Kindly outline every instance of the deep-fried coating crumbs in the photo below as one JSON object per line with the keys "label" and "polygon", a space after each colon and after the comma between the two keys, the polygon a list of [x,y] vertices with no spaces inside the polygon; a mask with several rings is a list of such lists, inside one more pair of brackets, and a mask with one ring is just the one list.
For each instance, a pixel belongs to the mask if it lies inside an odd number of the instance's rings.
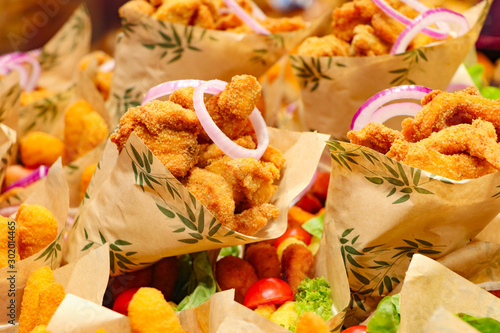
{"label": "deep-fried coating crumbs", "polygon": [[46,325],[39,325],[35,327],[31,332],[32,333],[51,333],[51,331],[48,331]]}
{"label": "deep-fried coating crumbs", "polygon": [[173,309],[167,302],[159,290],[152,288],[140,288],[134,295],[128,307],[128,315],[131,328],[131,333],[161,333],[165,332],[180,333],[184,333],[179,321]]}
{"label": "deep-fried coating crumbs", "polygon": [[[215,144],[200,144],[200,153],[198,162],[197,167],[204,168],[209,165],[213,162],[225,156],[225,153]],[[245,148],[250,149],[255,149],[256,145],[253,140],[251,136],[243,136],[233,141],[237,144]],[[268,159],[278,159],[273,155],[267,154]],[[264,158],[267,152],[272,147],[268,147],[268,149],[261,158],[264,162]]]}
{"label": "deep-fried coating crumbs", "polygon": [[[18,246],[18,233],[15,229],[17,224],[12,220],[6,217],[0,216],[0,269],[9,265],[9,260],[13,260],[16,262],[20,261]],[[14,250],[14,257],[9,258],[9,247],[9,243],[12,242],[12,236],[14,236],[14,248],[10,247],[10,250]],[[13,231],[14,231],[14,234],[8,233]]]}
{"label": "deep-fried coating crumbs", "polygon": [[251,264],[254,268],[259,279],[267,278],[271,277],[276,278],[280,278],[281,274],[281,267],[276,248],[270,244],[264,243],[258,243],[250,245],[246,248],[245,255],[245,260]]}
{"label": "deep-fried coating crumbs", "polygon": [[42,165],[49,166],[56,162],[57,159],[63,155],[65,144],[55,136],[39,131],[28,133],[22,141],[21,139],[20,150],[21,160],[24,166],[30,168],[37,168]]}
{"label": "deep-fried coating crumbs", "polygon": [[312,37],[308,38],[299,46],[298,50],[298,54],[308,55],[317,57],[328,56],[326,57],[339,56],[348,56],[349,52],[350,44],[347,42],[333,35],[329,35],[322,37]]}
{"label": "deep-fried coating crumbs", "polygon": [[295,333],[328,333],[329,331],[328,327],[324,319],[320,316],[315,313],[311,312],[306,312],[301,315],[296,328]]}
{"label": "deep-fried coating crumbs", "polygon": [[243,303],[245,294],[249,287],[258,280],[258,278],[253,267],[246,261],[240,258],[232,256],[227,256],[219,260],[216,264],[215,276],[218,284],[222,290],[235,289],[235,300],[240,303]]}
{"label": "deep-fried coating crumbs", "polygon": [[80,184],[80,200],[83,200],[84,197],[89,184],[97,167],[97,163],[90,165],[86,167],[82,173]]}
{"label": "deep-fried coating crumbs", "polygon": [[370,148],[379,152],[385,154],[389,151],[393,142],[397,139],[404,139],[403,135],[398,131],[389,128],[379,123],[368,123],[362,130],[356,131],[349,131],[346,136],[349,138],[351,143],[361,145]]}
{"label": "deep-fried coating crumbs", "polygon": [[284,278],[293,290],[293,294],[295,295],[300,284],[306,277],[311,277],[311,270],[313,263],[313,256],[310,250],[305,246],[301,244],[290,244],[283,252],[281,260],[282,270]]}
{"label": "deep-fried coating crumbs", "polygon": [[19,246],[19,251],[21,260],[29,257],[37,253],[51,243],[56,238],[58,229],[58,224],[53,214],[46,208],[42,206],[22,203],[17,212],[16,219],[18,224]]}
{"label": "deep-fried coating crumbs", "polygon": [[63,286],[59,283],[55,282],[44,289],[40,291],[37,315],[37,325],[49,325],[50,320],[65,297],[65,292]]}
{"label": "deep-fried coating crumbs", "polygon": [[349,52],[350,56],[376,56],[386,54],[388,54],[391,48],[389,44],[383,41],[374,34],[374,28],[368,25],[359,25],[354,28],[354,36],[351,42],[351,46]]}

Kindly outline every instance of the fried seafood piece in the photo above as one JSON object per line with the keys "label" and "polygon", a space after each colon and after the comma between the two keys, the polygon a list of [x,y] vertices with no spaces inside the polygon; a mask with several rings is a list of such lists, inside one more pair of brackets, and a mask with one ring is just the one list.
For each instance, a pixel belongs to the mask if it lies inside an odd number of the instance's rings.
{"label": "fried seafood piece", "polygon": [[376,56],[381,55],[388,54],[391,48],[391,45],[385,42],[378,37],[374,33],[374,28],[369,25],[358,25],[353,29],[354,34],[349,51],[349,56]]}
{"label": "fried seafood piece", "polygon": [[277,219],[279,214],[279,210],[273,205],[268,203],[264,203],[259,206],[252,207],[247,209],[240,213],[235,215],[233,220],[226,226],[231,229],[239,232],[246,235],[252,235],[262,228],[267,224],[269,220],[273,219]]}
{"label": "fried seafood piece", "polygon": [[108,127],[105,121],[100,114],[93,110],[92,106],[86,100],[79,100],[72,104],[66,111],[64,121],[64,140],[65,144],[63,158],[63,163],[67,164],[84,155],[99,145],[109,135]]}
{"label": "fried seafood piece", "polygon": [[397,139],[404,140],[404,136],[398,131],[387,127],[382,124],[373,122],[367,124],[364,128],[358,131],[352,130],[347,133],[347,137],[349,138],[351,143],[361,145],[370,148],[379,152],[385,154],[389,151],[393,142]]}
{"label": "fried seafood piece", "polygon": [[374,14],[380,11],[376,5],[370,0],[354,0],[356,1],[347,2],[333,11],[332,20],[332,27],[334,35],[343,40],[350,43],[354,36],[354,28],[359,25],[364,25],[369,24],[371,19]]}
{"label": "fried seafood piece", "polygon": [[276,278],[280,278],[281,274],[281,267],[276,248],[270,244],[261,242],[248,246],[245,251],[245,260],[251,264],[254,268],[257,275],[259,279],[267,278],[271,277]]}
{"label": "fried seafood piece", "polygon": [[58,158],[62,156],[65,148],[64,143],[56,137],[40,131],[35,131],[26,135],[25,138],[21,140],[20,149],[21,160],[24,166],[30,168],[37,168],[42,165],[51,166]]}
{"label": "fried seafood piece", "polygon": [[39,298],[37,317],[36,325],[49,325],[50,320],[65,297],[65,292],[63,286],[59,283],[55,282],[48,286],[44,289],[40,291]]}
{"label": "fried seafood piece", "polygon": [[281,260],[282,270],[284,278],[293,290],[293,294],[295,295],[300,284],[306,277],[311,277],[311,271],[314,258],[310,250],[304,245],[295,243],[287,246],[283,253]]}
{"label": "fried seafood piece", "polygon": [[185,333],[181,326],[179,321],[174,311],[165,299],[160,291],[154,288],[140,288],[134,295],[128,307],[128,315],[131,329],[131,333],[159,333],[164,332],[181,333]]}
{"label": "fried seafood piece", "polygon": [[45,325],[38,325],[29,333],[51,333],[51,332],[47,330],[47,326]]}
{"label": "fried seafood piece", "polygon": [[[197,165],[198,167],[203,168],[209,165],[213,162],[227,155],[215,144],[200,144],[200,150],[199,159]],[[237,144],[245,148],[250,149],[255,149],[256,145],[251,136],[243,136],[233,141]],[[269,155],[268,159],[274,158],[273,155]],[[264,161],[264,156],[260,159]],[[267,150],[266,149],[265,155],[266,154]],[[269,145],[268,149],[270,149]]]}
{"label": "fried seafood piece", "polygon": [[440,153],[435,149],[398,139],[393,144],[390,151],[386,155],[407,165],[415,167],[432,173],[444,177],[455,180],[474,179],[496,171],[494,167],[486,161],[466,154],[458,154],[448,155]]}
{"label": "fried seafood piece", "polygon": [[237,139],[249,124],[248,117],[254,109],[262,94],[262,89],[256,78],[250,75],[241,75],[233,77],[231,81],[221,93],[212,97],[205,103],[208,111],[216,125],[231,139]]}
{"label": "fried seafood piece", "polygon": [[46,208],[40,205],[34,205],[23,203],[19,208],[15,219],[18,223],[19,249],[20,258],[23,259],[27,258],[37,253],[51,243],[56,238],[58,229],[58,224],[53,214]]}
{"label": "fried seafood piece", "polygon": [[330,332],[328,326],[323,318],[317,314],[313,312],[306,312],[301,315],[296,328],[295,333],[326,333]]}
{"label": "fried seafood piece", "polygon": [[188,25],[191,23],[199,9],[201,4],[201,0],[170,0],[165,2],[157,8],[156,12],[152,16],[159,20],[163,20],[184,25]]}
{"label": "fried seafood piece", "polygon": [[266,150],[260,160],[260,161],[265,162],[269,162],[273,164],[279,171],[283,168],[286,161],[281,151],[277,149],[270,145],[269,144]]}
{"label": "fried seafood piece", "polygon": [[131,133],[134,132],[155,155],[169,170],[176,177],[184,177],[197,162],[199,149],[197,138],[199,127],[199,122],[194,112],[170,101],[161,101],[155,100],[142,106],[131,108],[122,116],[118,130],[110,138],[117,146],[120,152],[123,148]]}
{"label": "fried seafood piece", "polygon": [[[6,217],[0,216],[0,269],[9,265],[9,259],[17,262],[20,260],[18,246],[18,234],[15,229],[11,231],[8,227],[15,228],[16,222]],[[14,257],[9,258],[9,249],[13,251]],[[13,247],[9,247],[9,242],[13,240]]]}
{"label": "fried seafood piece", "polygon": [[319,57],[322,56],[348,56],[349,52],[350,44],[347,42],[333,35],[329,35],[322,37],[309,37],[299,46],[298,50],[298,54],[304,55],[315,56]]}
{"label": "fried seafood piece", "polygon": [[218,284],[222,290],[235,289],[235,300],[240,303],[243,303],[245,294],[249,287],[258,280],[258,278],[253,267],[246,261],[240,258],[232,256],[227,256],[216,262],[215,276]]}
{"label": "fried seafood piece", "polygon": [[39,302],[40,292],[55,282],[54,276],[52,270],[46,265],[35,270],[29,275],[26,286],[24,290],[23,299],[21,305],[21,313],[19,319],[18,333],[30,333],[37,325],[37,317]]}
{"label": "fried seafood piece", "polygon": [[141,0],[133,0],[131,1],[125,2],[119,9],[119,13],[120,17],[124,17],[124,11],[128,9],[137,11],[147,15],[153,15],[155,11],[155,7],[154,7],[149,3],[147,1]]}
{"label": "fried seafood piece", "polygon": [[423,107],[414,118],[407,118],[402,123],[402,133],[406,139],[411,142],[415,142],[423,139],[429,137],[431,133],[440,131],[448,125],[456,124],[460,121],[469,123],[474,119],[480,118],[486,121],[491,122],[498,132],[500,129],[500,101],[487,99],[481,96],[476,88],[469,87],[461,91],[454,93],[443,92],[438,90],[432,91],[423,98],[422,103]]}
{"label": "fried seafood piece", "polygon": [[178,260],[176,256],[171,257],[167,257],[162,259],[153,265],[153,271],[151,287],[158,289],[162,292],[166,300],[171,300],[173,296],[175,289],[175,285],[177,281],[178,277]]}
{"label": "fried seafood piece", "polygon": [[[306,22],[302,18],[297,16],[298,17],[269,18],[269,17],[264,20],[258,22],[270,32],[273,33],[289,32],[298,30],[302,29],[306,27]],[[241,25],[232,29],[227,29],[228,31],[242,33],[253,33],[254,31],[247,25]]]}
{"label": "fried seafood piece", "polygon": [[193,103],[193,93],[195,88],[193,87],[184,87],[186,88],[181,88],[176,90],[170,95],[169,100],[170,101],[179,105],[186,109],[190,110],[195,111]]}

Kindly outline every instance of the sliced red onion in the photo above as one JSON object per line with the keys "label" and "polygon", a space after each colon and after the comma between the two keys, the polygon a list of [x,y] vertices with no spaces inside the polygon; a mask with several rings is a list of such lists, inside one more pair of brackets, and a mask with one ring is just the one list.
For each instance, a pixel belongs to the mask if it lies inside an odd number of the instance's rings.
{"label": "sliced red onion", "polygon": [[447,92],[456,92],[464,89],[470,86],[469,84],[461,83],[454,83],[449,85],[448,85],[446,89]]}
{"label": "sliced red onion", "polygon": [[[417,0],[399,0],[402,2],[410,6],[416,10],[417,11],[421,13],[428,11],[430,9],[432,9],[423,3]],[[450,27],[447,23],[443,22],[436,22],[437,27],[443,32],[448,32],[450,31]]]}
{"label": "sliced red onion", "polygon": [[13,214],[16,213],[19,207],[19,205],[15,205],[17,206],[13,206],[5,207],[0,209],[0,215],[4,217],[9,217]]}
{"label": "sliced red onion", "polygon": [[457,37],[464,35],[469,29],[469,24],[466,18],[462,15],[444,8],[438,8],[434,9],[431,9],[415,18],[403,31],[398,37],[389,54],[395,54],[404,53],[409,44],[417,34],[421,32],[424,27],[440,21],[445,21],[457,24],[459,28],[457,32]]}
{"label": "sliced red onion", "polygon": [[[409,99],[415,99],[420,100],[427,94],[433,90],[426,87],[415,85],[404,85],[386,89],[372,96],[360,107],[354,116],[351,125],[351,130],[360,130],[367,124],[372,121],[373,114],[381,107],[385,104],[396,100]],[[376,116],[382,118],[382,115]]]}
{"label": "sliced red onion", "polygon": [[41,166],[35,170],[27,176],[15,181],[5,188],[4,192],[10,191],[8,190],[18,187],[26,187],[43,178],[46,177],[47,174],[49,170],[49,167],[45,166]]}
{"label": "sliced red onion", "polygon": [[409,116],[413,117],[420,111],[422,107],[420,104],[409,102],[404,102],[400,103],[396,103],[382,106],[371,115],[370,122],[383,123],[388,120],[394,117],[399,116]]}
{"label": "sliced red onion", "polygon": [[99,66],[99,71],[104,72],[110,72],[114,70],[115,66],[115,61],[116,60],[112,59],[108,61]]}
{"label": "sliced red onion", "polygon": [[259,23],[239,5],[236,1],[232,0],[223,0],[227,7],[233,11],[236,16],[237,16],[246,24],[257,34],[270,35],[271,33]]}
{"label": "sliced red onion", "polygon": [[8,73],[12,71],[17,71],[19,75],[19,83],[22,88],[27,91],[29,91],[25,89],[29,81],[29,74],[26,68],[22,65],[14,63],[8,63],[3,67],[6,69],[6,73]]}
{"label": "sliced red onion", "polygon": [[[40,77],[41,73],[41,68],[40,64],[36,58],[39,50],[34,50],[29,53],[15,52],[4,55],[0,57],[0,75],[5,75],[13,70],[19,72],[20,78],[20,84],[23,90],[29,92],[34,90]],[[31,77],[28,71],[23,64],[29,63],[31,66]]]}
{"label": "sliced red onion", "polygon": [[260,20],[264,20],[268,17],[266,15],[255,2],[251,1],[253,2],[250,3],[252,7],[252,14],[256,19]]}
{"label": "sliced red onion", "polygon": [[221,150],[231,158],[237,158],[252,157],[258,160],[262,157],[269,143],[269,134],[267,130],[266,124],[259,110],[255,107],[249,117],[256,134],[258,145],[256,149],[248,149],[240,146],[227,137],[218,127],[213,120],[207,110],[204,101],[204,93],[216,94],[225,89],[227,83],[219,80],[210,80],[195,88],[193,95],[193,102],[196,114],[206,133]]}
{"label": "sliced red onion", "polygon": [[159,98],[165,96],[172,94],[175,90],[188,87],[196,87],[202,84],[207,81],[197,80],[179,80],[175,81],[170,81],[163,83],[159,84],[148,91],[145,96],[143,100],[141,106],[151,101]]}
{"label": "sliced red onion", "polygon": [[[411,24],[412,20],[402,14],[385,2],[385,0],[373,0],[374,3],[385,13],[389,16],[405,25]],[[443,32],[435,29],[429,28],[424,28],[421,32],[433,38],[438,39],[444,39],[448,37],[449,33],[449,28]],[[425,9],[429,11],[429,8]]]}

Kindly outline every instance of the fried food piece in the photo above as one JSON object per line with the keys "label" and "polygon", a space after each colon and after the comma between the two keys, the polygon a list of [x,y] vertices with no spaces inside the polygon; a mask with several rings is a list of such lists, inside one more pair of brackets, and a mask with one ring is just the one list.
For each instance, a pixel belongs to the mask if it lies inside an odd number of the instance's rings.
{"label": "fried food piece", "polygon": [[161,101],[155,100],[142,106],[131,108],[122,116],[118,130],[110,138],[117,146],[120,152],[123,148],[131,133],[134,132],[156,156],[169,170],[176,177],[184,177],[197,162],[199,148],[197,140],[197,136],[199,128],[199,122],[194,112],[170,101]]}
{"label": "fried food piece", "polygon": [[44,289],[40,291],[37,315],[36,325],[49,325],[50,320],[65,297],[65,292],[63,286],[59,283],[55,282]]}
{"label": "fried food piece", "polygon": [[181,88],[176,90],[170,95],[169,100],[170,101],[179,105],[186,109],[190,110],[195,111],[193,103],[193,93],[195,88],[193,87],[184,87],[186,88]]}
{"label": "fried food piece", "polygon": [[82,58],[79,63],[79,69],[81,70],[85,70],[93,59],[96,59],[98,65],[101,65],[110,60],[112,60],[112,57],[105,52],[100,50],[96,50],[88,54],[83,57]]}
{"label": "fried food piece", "polygon": [[385,154],[389,151],[391,147],[393,142],[397,139],[404,140],[404,136],[398,131],[389,128],[379,123],[372,123],[367,124],[364,128],[358,131],[353,130],[348,132],[347,136],[350,140],[351,143],[361,145],[370,148],[379,152]]}
{"label": "fried food piece", "polygon": [[265,162],[269,162],[273,164],[279,171],[283,168],[286,161],[283,155],[280,150],[277,149],[270,145],[269,144],[266,150],[260,160],[260,161]]}
{"label": "fried food piece", "polygon": [[300,284],[306,277],[311,277],[311,270],[313,263],[313,256],[310,250],[306,246],[299,244],[292,244],[287,246],[283,253],[281,260],[282,270],[284,278],[293,290],[293,294],[295,295]]}
{"label": "fried food piece", "polygon": [[328,327],[324,319],[320,316],[315,313],[311,312],[304,312],[300,317],[296,328],[295,333],[328,333],[329,331]]}
{"label": "fried food piece", "polygon": [[48,331],[46,325],[38,325],[30,332],[33,333],[51,333],[51,331]]}
{"label": "fried food piece", "polygon": [[303,223],[304,223],[314,217],[316,216],[296,206],[293,206],[289,208],[288,215],[288,226],[289,228],[296,227],[301,227]]}
{"label": "fried food piece", "polygon": [[234,219],[235,205],[233,196],[233,192],[230,186],[223,177],[207,170],[195,167],[187,178],[185,185],[188,190],[213,214],[220,223],[228,227]]}
{"label": "fried food piece", "polygon": [[90,165],[86,167],[82,173],[80,184],[80,202],[84,197],[89,184],[97,167],[97,163]]}
{"label": "fried food piece", "polygon": [[295,303],[296,302],[288,301],[283,304],[273,313],[269,319],[273,322],[283,327],[288,330],[292,326],[296,324],[299,316]]}
{"label": "fried food piece", "polygon": [[333,11],[332,24],[333,34],[343,40],[350,43],[354,35],[354,28],[359,25],[364,25],[369,24],[373,15],[381,10],[370,0],[356,0],[354,1],[345,3],[340,7]]}
{"label": "fried food piece", "polygon": [[222,290],[235,289],[235,300],[240,303],[243,303],[245,294],[249,287],[258,280],[257,274],[252,266],[246,261],[240,258],[233,256],[227,256],[216,262],[215,276],[218,284]]}
{"label": "fried food piece", "polygon": [[53,241],[54,241],[57,235],[58,227],[57,221],[52,213],[46,208],[42,206],[22,203],[17,212],[16,219],[18,224],[19,246],[19,252],[21,260],[29,257],[39,252]]}
{"label": "fried food piece", "polygon": [[84,155],[99,145],[108,135],[108,127],[101,115],[94,111],[90,103],[84,100],[79,100],[71,105],[65,112],[65,117],[64,138],[65,146],[63,158],[63,163],[67,164]]}
{"label": "fried food piece", "polygon": [[109,99],[109,94],[111,86],[113,76],[113,72],[112,71],[106,72],[102,71],[98,71],[94,79],[94,82],[97,88],[101,94],[104,100],[105,101]]}
{"label": "fried food piece", "polygon": [[264,243],[257,243],[251,245],[246,248],[245,255],[245,260],[253,266],[258,277],[260,279],[272,277],[276,278],[280,278],[281,274],[281,267],[276,248],[270,244]]}
{"label": "fried food piece", "polygon": [[120,17],[124,17],[124,11],[129,10],[134,10],[143,13],[147,15],[153,15],[155,11],[155,7],[154,7],[149,3],[147,1],[139,0],[134,0],[126,2],[119,8],[119,13]]}
{"label": "fried food piece", "polygon": [[242,213],[234,215],[234,219],[231,224],[226,225],[231,229],[239,232],[246,235],[252,235],[262,228],[267,224],[270,219],[277,219],[279,214],[279,210],[274,205],[267,203],[261,204],[263,205],[253,207],[242,212]]}
{"label": "fried food piece", "polygon": [[120,294],[126,290],[133,288],[147,287],[151,286],[153,278],[153,270],[152,265],[143,269],[135,271],[125,273],[121,275],[115,276],[110,282],[108,287],[111,291],[113,298],[116,298]]}
{"label": "fried food piece", "polygon": [[333,35],[329,35],[322,37],[309,37],[299,46],[298,50],[298,54],[318,57],[325,56],[329,57],[336,56],[348,56],[349,52],[350,44],[347,42]]}
{"label": "fried food piece", "polygon": [[128,315],[132,333],[159,333],[163,332],[182,333],[186,332],[182,328],[176,315],[172,308],[167,302],[159,290],[152,288],[140,288],[134,295],[128,307]]}
{"label": "fried food piece", "polygon": [[433,91],[425,96],[422,101],[422,108],[413,119],[409,117],[402,122],[402,133],[407,141],[414,142],[421,140],[430,136],[432,132],[440,131],[448,125],[457,123],[457,119],[469,123],[474,119],[480,118],[486,121],[491,122],[498,132],[500,128],[500,101],[487,99],[481,96],[475,87],[469,87],[461,91],[454,93],[443,92],[438,90]]}
{"label": "fried food piece", "polygon": [[[15,229],[16,225],[15,221],[12,220],[6,217],[0,216],[0,269],[9,265],[9,250],[14,251],[11,256],[10,260],[14,260],[16,262],[20,261],[18,246],[18,234]],[[14,244],[9,247],[9,243],[13,235]]]}
{"label": "fried food piece", "polygon": [[166,300],[172,299],[175,289],[175,285],[178,279],[178,261],[176,256],[164,258],[153,265],[153,270],[151,287],[158,289],[162,292]]}
{"label": "fried food piece", "polygon": [[189,25],[193,21],[194,17],[200,8],[201,2],[200,0],[170,0],[165,2],[161,5],[152,16],[159,20],[163,20],[184,25]]}
{"label": "fried food piece", "polygon": [[[290,32],[302,29],[306,27],[306,22],[299,16],[294,17],[289,17],[273,18],[269,17],[264,20],[258,22],[271,33],[277,33]],[[252,33],[254,32],[249,26],[245,24],[232,29],[227,29],[228,31],[242,33]]]}
{"label": "fried food piece", "polygon": [[354,34],[349,51],[349,56],[375,56],[379,55],[388,54],[392,46],[382,40],[374,34],[374,29],[369,25],[358,25],[353,30]]}
{"label": "fried food piece", "polygon": [[248,117],[252,112],[261,97],[262,89],[256,78],[250,75],[241,75],[233,77],[231,81],[221,93],[210,98],[206,103],[207,110],[216,124],[221,130],[225,134],[231,139],[235,139],[242,135],[242,133],[249,123]]}
{"label": "fried food piece", "polygon": [[[213,162],[227,155],[215,144],[201,144],[200,147],[200,154],[197,166],[201,168],[204,168],[209,165]],[[255,149],[256,145],[251,136],[243,136],[233,141],[237,144],[245,148],[250,149]],[[277,159],[276,163],[279,163],[278,157],[274,155],[273,151],[270,151],[267,156],[267,158],[270,162],[271,159]],[[263,160],[266,155],[267,149],[262,157],[261,160]],[[271,149],[269,145],[268,149]]]}
{"label": "fried food piece", "polygon": [[36,131],[28,134],[26,136],[21,142],[20,149],[21,160],[24,166],[31,168],[37,168],[42,165],[51,166],[57,159],[63,155],[65,146],[63,142],[54,136],[40,131]]}
{"label": "fried food piece", "polygon": [[19,319],[18,333],[30,333],[37,325],[37,317],[40,292],[55,282],[52,270],[46,265],[35,270],[29,275],[26,286],[24,290],[23,299],[21,305],[21,313]]}
{"label": "fried food piece", "polygon": [[273,304],[262,304],[264,305],[260,305],[255,308],[254,312],[257,313],[262,316],[269,319],[276,310],[276,306]]}
{"label": "fried food piece", "polygon": [[20,102],[22,107],[23,106],[28,105],[35,102],[49,97],[56,94],[56,92],[54,91],[43,88],[38,87],[37,89],[30,92],[22,92]]}

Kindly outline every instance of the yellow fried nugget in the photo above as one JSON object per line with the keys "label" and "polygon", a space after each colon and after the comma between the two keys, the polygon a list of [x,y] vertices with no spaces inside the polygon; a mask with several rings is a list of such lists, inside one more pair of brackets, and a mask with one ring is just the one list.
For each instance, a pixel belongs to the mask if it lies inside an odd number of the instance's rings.
{"label": "yellow fried nugget", "polygon": [[84,196],[88,186],[90,182],[97,167],[97,164],[94,164],[87,166],[84,170],[81,177],[80,186],[80,200],[82,200]]}
{"label": "yellow fried nugget", "polygon": [[19,252],[21,260],[29,257],[35,254],[47,246],[56,238],[58,229],[58,224],[53,214],[46,208],[42,206],[23,203],[17,211],[16,220],[18,224],[19,246]]}
{"label": "yellow fried nugget", "polygon": [[55,282],[40,292],[36,324],[39,325],[47,325],[61,303],[65,297],[65,292],[63,286],[59,283]]}
{"label": "yellow fried nugget", "polygon": [[18,262],[20,260],[18,246],[18,236],[16,230],[16,222],[6,217],[0,216],[0,268],[8,266],[12,261],[9,264],[9,260],[14,260],[14,262]]}
{"label": "yellow fried nugget", "polygon": [[51,333],[51,331],[48,331],[46,325],[39,325],[35,327],[31,332],[32,333]]}
{"label": "yellow fried nugget", "polygon": [[37,89],[30,92],[23,92],[22,91],[20,100],[21,106],[24,106],[35,102],[49,97],[56,94],[56,92],[51,90],[49,90],[42,88],[37,88]]}
{"label": "yellow fried nugget", "polygon": [[30,168],[36,168],[42,165],[50,166],[60,157],[61,157],[64,151],[64,143],[59,139],[49,134],[40,131],[36,131],[29,134],[21,141],[20,150],[21,159],[24,166]]}
{"label": "yellow fried nugget", "polygon": [[38,309],[40,292],[55,282],[54,276],[52,270],[47,266],[43,266],[33,271],[28,278],[28,280],[24,292],[23,299],[21,305],[21,313],[19,319],[18,333],[29,333],[36,327],[37,313]]}
{"label": "yellow fried nugget", "polygon": [[132,333],[158,333],[162,332],[179,333],[184,333],[179,321],[172,307],[168,304],[163,295],[162,292],[154,288],[143,287],[139,289],[134,295],[128,307],[128,315]]}
{"label": "yellow fried nugget", "polygon": [[328,327],[325,321],[322,317],[312,312],[304,312],[301,316],[297,324],[295,333],[329,333]]}
{"label": "yellow fried nugget", "polygon": [[108,136],[108,127],[104,119],[98,113],[94,111],[91,105],[86,100],[79,100],[71,105],[65,112],[65,120],[64,137],[65,147],[63,157],[63,163],[67,164],[82,156],[100,144]]}

